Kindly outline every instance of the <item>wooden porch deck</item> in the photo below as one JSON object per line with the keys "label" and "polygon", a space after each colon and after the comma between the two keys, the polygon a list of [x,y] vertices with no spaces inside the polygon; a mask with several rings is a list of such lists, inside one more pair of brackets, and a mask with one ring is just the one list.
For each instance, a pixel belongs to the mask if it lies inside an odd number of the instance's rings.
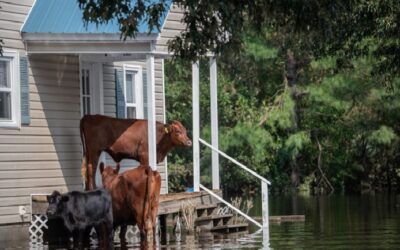
{"label": "wooden porch deck", "polygon": [[[178,213],[180,209],[183,204],[189,202],[193,203],[193,205],[198,206],[218,203],[218,201],[210,196],[209,194],[203,191],[198,192],[186,192],[178,193],[164,194],[160,195],[160,204],[158,214],[163,215],[169,214]],[[39,195],[32,195],[32,214],[46,214],[46,212],[48,205],[45,194],[41,194]],[[222,192],[219,190],[212,190],[218,194]]]}

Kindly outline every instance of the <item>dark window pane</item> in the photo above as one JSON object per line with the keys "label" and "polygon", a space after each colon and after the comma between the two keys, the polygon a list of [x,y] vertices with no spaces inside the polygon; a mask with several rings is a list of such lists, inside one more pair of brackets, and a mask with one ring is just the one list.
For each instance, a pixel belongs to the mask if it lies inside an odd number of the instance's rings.
{"label": "dark window pane", "polygon": [[0,61],[0,87],[10,87],[9,78],[9,62],[7,61]]}
{"label": "dark window pane", "polygon": [[87,114],[91,114],[91,104],[90,106],[91,102],[90,104],[90,99],[91,98],[87,97]]}
{"label": "dark window pane", "polygon": [[82,83],[82,94],[85,94],[86,93],[86,89],[85,85],[86,87],[85,81],[86,77],[85,79],[85,70],[82,70],[81,74],[82,73],[81,85]]}
{"label": "dark window pane", "polygon": [[137,73],[134,71],[127,71],[126,76],[126,89],[127,103],[136,103],[136,98],[135,85],[136,85],[135,81],[135,77]]}
{"label": "dark window pane", "polygon": [[136,108],[134,107],[127,107],[127,118],[131,118],[132,119],[136,118]]}
{"label": "dark window pane", "polygon": [[132,74],[126,74],[126,95],[127,103],[133,103],[133,89]]}
{"label": "dark window pane", "polygon": [[90,95],[90,91],[89,78],[89,70],[86,70],[86,94]]}
{"label": "dark window pane", "polygon": [[87,114],[86,109],[86,97],[82,97],[82,101],[83,115],[86,115]]}
{"label": "dark window pane", "polygon": [[0,119],[3,120],[10,120],[12,119],[11,114],[11,93],[9,92],[0,92]]}

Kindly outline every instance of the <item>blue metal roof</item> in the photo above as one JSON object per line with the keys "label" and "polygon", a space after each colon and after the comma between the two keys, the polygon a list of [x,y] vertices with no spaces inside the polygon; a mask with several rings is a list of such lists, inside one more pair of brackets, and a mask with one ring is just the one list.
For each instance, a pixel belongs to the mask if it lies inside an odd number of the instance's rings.
{"label": "blue metal roof", "polygon": [[[94,33],[120,33],[120,28],[118,23],[115,19],[105,24],[101,24],[97,25],[93,23],[85,24],[82,18],[82,11],[79,7],[79,4],[77,0],[36,0],[34,5],[21,31],[28,33],[79,33],[83,34]],[[146,33],[149,31],[147,23],[141,22],[138,28],[138,33]],[[160,20],[161,28],[165,20],[166,14],[165,12]],[[153,29],[150,33],[158,33],[158,29]],[[157,2],[157,0],[151,0],[151,2]],[[133,5],[136,0],[132,0]]]}

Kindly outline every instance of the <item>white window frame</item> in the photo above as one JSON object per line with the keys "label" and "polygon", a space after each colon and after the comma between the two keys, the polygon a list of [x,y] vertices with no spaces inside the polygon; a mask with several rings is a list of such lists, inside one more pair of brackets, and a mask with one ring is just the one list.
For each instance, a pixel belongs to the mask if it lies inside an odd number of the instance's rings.
{"label": "white window frame", "polygon": [[[83,61],[80,57],[79,69],[80,89],[80,103],[81,117],[84,115],[83,112],[84,111],[83,106],[84,105],[83,101],[83,97],[89,97],[90,101],[90,108],[92,114],[104,114],[104,100],[103,95],[104,97],[103,86],[103,64],[101,63],[87,61]],[[83,69],[89,70],[89,81],[90,95],[83,95],[82,77],[82,73]]]}
{"label": "white window frame", "polygon": [[[80,74],[80,87],[81,105],[81,116],[85,115],[84,114],[84,110],[85,110],[84,106],[89,105],[91,110],[93,109],[92,100],[93,102],[91,94],[93,93],[92,84],[90,84],[91,75],[90,74],[90,69],[87,69],[83,67],[81,67]],[[84,80],[89,79],[89,83],[87,83],[87,85],[89,88],[90,94],[84,94],[83,92],[83,78],[85,78]],[[84,100],[85,97],[88,98],[88,103],[85,103]],[[89,73],[89,76],[86,76],[86,71],[88,75]],[[84,77],[83,73],[85,72],[85,77]],[[87,106],[86,109],[87,111]]]}
{"label": "white window frame", "polygon": [[11,120],[4,120],[0,119],[0,127],[5,128],[15,128],[19,129],[21,126],[21,113],[20,90],[20,76],[19,57],[19,53],[16,51],[3,50],[3,55],[0,59],[2,61],[9,61],[10,63],[9,71],[10,83],[10,88],[1,88],[0,86],[0,91],[9,92],[11,93]]}
{"label": "white window frame", "polygon": [[[136,118],[134,119],[144,119],[143,95],[143,86],[142,71],[142,67],[136,65],[132,65],[124,64],[123,67],[123,82],[124,80],[123,88],[125,100],[125,118],[127,118],[128,113],[127,111],[128,107],[132,107],[136,108]],[[135,79],[135,83],[139,84],[135,84],[135,91],[136,95],[135,98],[136,102],[135,104],[127,103],[126,82],[126,72],[129,71],[136,71],[137,73]]]}

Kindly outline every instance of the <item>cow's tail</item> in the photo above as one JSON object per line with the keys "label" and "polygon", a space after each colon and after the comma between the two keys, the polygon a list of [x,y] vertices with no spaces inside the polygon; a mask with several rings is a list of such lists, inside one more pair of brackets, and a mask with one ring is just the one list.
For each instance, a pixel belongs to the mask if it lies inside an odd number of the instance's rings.
{"label": "cow's tail", "polygon": [[87,163],[85,155],[83,155],[82,158],[81,170],[81,174],[84,184],[86,180],[87,170]]}
{"label": "cow's tail", "polygon": [[146,170],[147,176],[146,195],[144,207],[144,211],[147,211],[147,213],[143,213],[145,226],[146,226],[147,229],[147,223],[149,218],[151,218],[151,201],[152,199],[151,194],[154,193],[153,187],[152,183],[154,182],[153,177],[153,173],[151,167],[148,166]]}
{"label": "cow's tail", "polygon": [[87,167],[86,150],[85,140],[84,131],[84,125],[83,127],[84,118],[82,118],[80,122],[80,135],[82,147],[82,158],[81,171],[81,175],[84,183],[86,183],[87,171]]}

